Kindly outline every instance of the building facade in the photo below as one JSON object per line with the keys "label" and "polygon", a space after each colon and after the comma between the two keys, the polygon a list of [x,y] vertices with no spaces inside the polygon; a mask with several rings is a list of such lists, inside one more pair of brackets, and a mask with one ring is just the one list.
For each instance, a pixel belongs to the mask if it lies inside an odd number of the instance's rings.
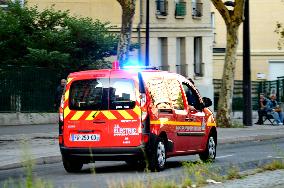
{"label": "building facade", "polygon": [[[278,50],[278,44],[279,36],[275,32],[277,22],[281,22],[284,23],[283,11],[284,5],[284,1],[278,0],[250,0],[250,20],[251,54],[251,80],[276,80],[277,77],[284,76],[284,50]],[[213,56],[214,72],[213,76],[216,80],[221,78],[223,69],[226,44],[226,27],[222,18],[216,9],[212,5],[213,15],[212,13],[214,32],[214,41]],[[242,80],[242,47],[243,49],[242,36],[243,31],[242,24],[239,30],[239,42],[235,80]]]}
{"label": "building facade", "polygon": [[[212,50],[213,34],[211,20],[211,2],[208,0],[149,0],[150,14],[150,35],[149,44],[150,42],[149,62],[150,66],[155,66],[161,69],[179,73],[187,77],[191,77],[200,90],[203,96],[213,99],[213,87],[212,80],[213,76],[212,55]],[[56,9],[65,10],[70,10],[71,13],[78,16],[89,17],[109,22],[117,28],[112,30],[119,33],[121,22],[121,8],[119,4],[116,0],[28,0],[29,6],[37,5],[39,9],[43,9],[54,4]],[[136,9],[133,26],[132,41],[140,43],[141,48],[131,53],[129,58],[133,61],[138,61],[143,64],[145,61],[145,40],[146,0],[136,0]]]}

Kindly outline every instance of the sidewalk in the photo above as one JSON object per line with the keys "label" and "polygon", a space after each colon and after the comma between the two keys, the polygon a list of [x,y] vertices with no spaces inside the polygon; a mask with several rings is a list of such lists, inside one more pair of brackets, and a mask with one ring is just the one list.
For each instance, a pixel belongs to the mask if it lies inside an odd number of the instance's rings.
{"label": "sidewalk", "polygon": [[[2,170],[21,167],[22,161],[25,157],[24,153],[28,154],[35,160],[36,164],[42,164],[60,162],[61,158],[57,137],[58,132],[50,132],[48,133],[19,134],[10,134],[0,135],[0,146],[1,150],[0,161],[0,170]],[[240,128],[218,128],[218,144],[228,144],[235,143],[258,140],[276,139],[277,138],[284,137],[284,126],[257,125],[253,125],[252,127]],[[57,126],[56,124],[51,126]],[[0,129],[1,132],[1,126]]]}

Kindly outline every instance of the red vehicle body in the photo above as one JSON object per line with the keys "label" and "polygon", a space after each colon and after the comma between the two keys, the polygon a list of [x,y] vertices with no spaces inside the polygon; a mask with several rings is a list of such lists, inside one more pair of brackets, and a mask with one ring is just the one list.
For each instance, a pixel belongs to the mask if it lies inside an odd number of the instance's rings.
{"label": "red vehicle body", "polygon": [[69,172],[76,172],[82,169],[83,164],[100,160],[122,160],[132,164],[136,164],[146,159],[149,163],[149,168],[154,171],[159,171],[165,169],[166,158],[173,156],[195,154],[199,154],[202,160],[215,159],[217,142],[217,135],[216,124],[212,113],[208,107],[213,104],[209,98],[202,98],[192,82],[180,75],[163,71],[155,70],[143,70],[131,71],[116,69],[108,70],[94,70],[71,73],[68,77],[67,84],[62,99],[60,110],[59,135],[59,144],[65,169]]}

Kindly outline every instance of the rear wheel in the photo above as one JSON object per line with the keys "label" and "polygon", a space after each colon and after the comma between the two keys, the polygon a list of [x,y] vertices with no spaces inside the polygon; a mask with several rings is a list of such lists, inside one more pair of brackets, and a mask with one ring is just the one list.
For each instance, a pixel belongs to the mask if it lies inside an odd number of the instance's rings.
{"label": "rear wheel", "polygon": [[164,170],[166,161],[166,149],[164,140],[160,138],[158,138],[155,145],[153,152],[151,155],[149,163],[149,169],[152,171],[160,171]]}
{"label": "rear wheel", "polygon": [[214,161],[214,160],[216,156],[216,142],[213,136],[214,135],[210,135],[208,139],[206,148],[204,152],[199,154],[201,160],[204,161]]}
{"label": "rear wheel", "polygon": [[74,173],[79,172],[82,168],[83,167],[83,163],[77,160],[74,160],[68,159],[65,157],[63,157],[63,165],[66,171],[70,173]]}

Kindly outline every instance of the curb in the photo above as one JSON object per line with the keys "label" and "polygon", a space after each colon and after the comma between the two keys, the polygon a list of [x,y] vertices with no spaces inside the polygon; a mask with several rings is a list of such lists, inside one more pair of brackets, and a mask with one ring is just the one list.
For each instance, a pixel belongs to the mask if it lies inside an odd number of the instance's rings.
{"label": "curb", "polygon": [[[41,157],[32,159],[33,163],[37,165],[50,164],[57,163],[62,161],[61,155],[59,156],[55,156]],[[0,171],[4,170],[8,170],[17,168],[21,168],[25,165],[22,165],[26,162],[25,161],[21,162],[18,162],[5,165],[1,166],[0,167]]]}
{"label": "curb", "polygon": [[250,141],[260,141],[271,140],[275,139],[282,138],[284,137],[284,133],[278,133],[280,134],[272,135],[263,135],[247,136],[242,137],[227,139],[229,138],[222,138],[224,139],[220,138],[218,140],[218,144],[231,144],[242,143]]}

